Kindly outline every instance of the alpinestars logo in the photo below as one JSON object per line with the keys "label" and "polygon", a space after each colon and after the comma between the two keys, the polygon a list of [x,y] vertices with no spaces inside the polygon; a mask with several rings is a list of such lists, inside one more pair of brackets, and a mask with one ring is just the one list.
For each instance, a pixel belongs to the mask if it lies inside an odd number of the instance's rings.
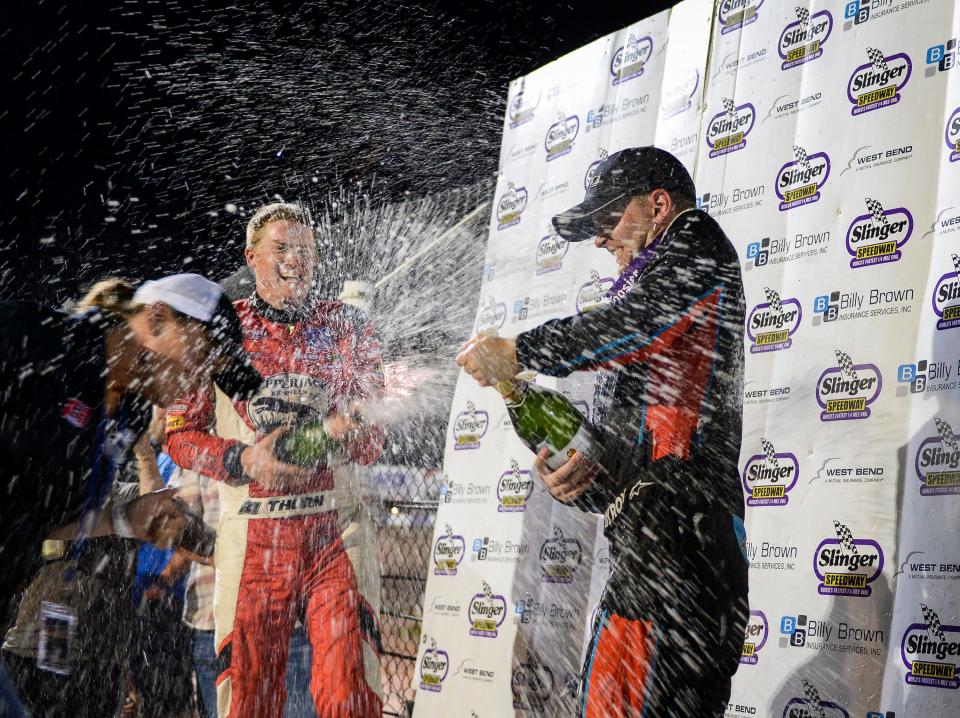
{"label": "alpinestars logo", "polygon": [[557,159],[570,153],[579,131],[580,121],[577,115],[566,116],[561,112],[556,122],[548,130],[544,142],[546,153],[547,162]]}
{"label": "alpinestars logo", "polygon": [[445,533],[438,538],[435,544],[433,553],[434,565],[434,575],[453,576],[457,574],[457,568],[465,554],[465,541],[463,536],[454,534],[452,529],[448,523],[445,527]]}
{"label": "alpinestars logo", "polygon": [[833,16],[825,10],[811,14],[807,8],[795,7],[797,20],[786,25],[780,36],[778,44],[778,52],[783,61],[781,68],[785,70],[816,60],[823,54],[823,48],[833,29]]}
{"label": "alpinestars logo", "polygon": [[511,181],[497,203],[496,213],[498,222],[497,230],[503,230],[516,225],[520,223],[522,214],[527,205],[528,197],[527,190],[523,187],[516,187]]}
{"label": "alpinestars logo", "polygon": [[946,330],[960,327],[960,255],[952,253],[951,258],[954,270],[946,273],[938,279],[932,296],[933,310],[938,319],[936,326],[937,330]]}
{"label": "alpinestars logo", "polygon": [[732,98],[722,98],[724,110],[713,117],[707,125],[706,140],[711,149],[708,157],[714,158],[740,150],[746,147],[748,135],[753,128],[756,120],[756,110],[751,103],[736,105]]}
{"label": "alpinestars logo", "polygon": [[464,411],[458,413],[453,423],[454,450],[470,450],[480,448],[481,440],[489,428],[489,414],[484,410],[478,410],[472,401],[468,400]]}
{"label": "alpinestars logo", "polygon": [[519,464],[515,459],[511,459],[511,469],[503,473],[497,483],[498,512],[505,513],[525,512],[528,500],[533,490],[533,479],[529,470],[521,470]]}
{"label": "alpinestars logo", "polygon": [[955,433],[950,423],[939,417],[934,417],[935,434],[924,439],[918,447],[915,459],[915,470],[920,483],[920,493],[924,496],[953,495],[960,494],[960,435]]}
{"label": "alpinestars logo", "polygon": [[855,364],[848,354],[840,350],[834,350],[838,365],[827,368],[819,377],[816,387],[817,401],[823,410],[820,416],[821,421],[859,420],[868,418],[871,414],[870,406],[879,396],[882,386],[882,377],[878,367],[873,363]]}
{"label": "alpinestars logo", "polygon": [[886,55],[877,48],[867,47],[866,52],[869,62],[859,66],[854,70],[848,82],[847,95],[852,105],[851,114],[855,116],[897,104],[900,100],[900,94],[910,77],[912,66],[909,56],[904,53]]}
{"label": "alpinestars logo", "polygon": [[857,268],[899,261],[902,257],[901,249],[912,236],[914,221],[911,213],[904,207],[885,209],[879,201],[868,197],[864,199],[868,213],[857,216],[849,226],[846,236],[846,249],[851,256],[850,267]]}
{"label": "alpinestars logo", "polygon": [[718,20],[721,26],[721,34],[726,34],[751,24],[757,20],[759,9],[762,5],[764,0],[723,0],[719,3]]}
{"label": "alpinestars logo", "polygon": [[794,453],[784,452],[777,452],[772,442],[762,436],[760,442],[763,452],[750,457],[745,463],[742,475],[742,484],[748,496],[747,501],[748,506],[783,506],[789,502],[788,494],[797,483],[799,475],[799,463]]}
{"label": "alpinestars logo", "polygon": [[542,714],[548,701],[555,691],[556,684],[553,672],[548,666],[540,661],[533,654],[528,654],[527,660],[517,665],[513,671],[511,681],[511,688],[513,696],[513,706],[515,710],[530,711]]}
{"label": "alpinestars logo", "polygon": [[468,618],[471,626],[470,631],[471,636],[487,638],[497,638],[498,630],[505,620],[506,614],[506,601],[503,595],[494,594],[490,584],[483,580],[482,585],[482,592],[475,594],[470,601],[468,609]]}
{"label": "alpinestars logo", "polygon": [[791,698],[785,705],[782,718],[850,718],[848,713],[842,705],[834,702],[822,699],[817,688],[809,681],[803,678],[802,684],[804,696]]}
{"label": "alpinestars logo", "polygon": [[509,128],[514,129],[533,120],[536,108],[540,100],[539,92],[534,102],[530,103],[530,99],[526,94],[524,86],[522,84],[520,88],[510,101],[508,105]]}
{"label": "alpinestars logo", "polygon": [[421,680],[420,685],[421,689],[433,692],[440,692],[449,670],[449,656],[447,652],[438,648],[435,640],[430,637],[430,647],[424,651],[419,667]]}
{"label": "alpinestars logo", "polygon": [[540,239],[536,252],[536,276],[556,271],[562,268],[563,260],[569,249],[570,243],[558,235],[551,223],[548,229],[548,234]]}
{"label": "alpinestars logo", "polygon": [[611,60],[610,71],[613,78],[612,85],[617,85],[643,75],[646,63],[652,55],[654,46],[651,36],[636,37],[631,33],[626,44],[616,50]]}
{"label": "alpinestars logo", "polygon": [[542,544],[539,556],[543,579],[543,583],[572,583],[577,569],[582,564],[583,554],[581,543],[575,538],[566,538],[559,526],[554,525],[554,535]]}
{"label": "alpinestars logo", "polygon": [[746,330],[751,343],[750,352],[755,354],[788,349],[793,345],[792,336],[801,326],[802,311],[800,302],[794,298],[783,299],[774,289],[764,287],[767,301],[754,307],[748,316]]}
{"label": "alpinestars logo", "polygon": [[952,112],[945,129],[945,141],[949,152],[949,162],[955,162],[960,161],[960,106]]}
{"label": "alpinestars logo", "polygon": [[924,622],[911,624],[904,632],[901,643],[901,658],[908,672],[904,677],[907,684],[935,688],[957,689],[960,685],[960,679],[958,675],[960,659],[960,626],[943,624],[936,611],[922,602],[919,607]]}
{"label": "alpinestars logo", "polygon": [[830,171],[830,161],[828,155],[824,152],[809,154],[802,146],[794,145],[793,149],[795,160],[784,164],[777,173],[775,184],[775,190],[778,196],[782,200],[779,206],[781,212],[818,201],[821,197],[820,190],[827,181]]}
{"label": "alpinestars logo", "polygon": [[739,663],[754,665],[759,662],[759,653],[766,643],[769,633],[769,625],[765,614],[758,610],[750,610],[745,632],[744,643]]}
{"label": "alpinestars logo", "polygon": [[827,538],[820,542],[814,554],[813,570],[819,580],[818,593],[822,595],[834,595],[854,597],[870,597],[872,590],[870,584],[882,574],[884,558],[880,544],[871,539],[856,539],[847,525],[834,520],[836,538]]}
{"label": "alpinestars logo", "polygon": [[575,308],[578,313],[585,313],[597,308],[603,304],[607,294],[613,285],[615,281],[612,277],[602,277],[595,270],[591,270],[589,281],[580,286],[575,301]]}

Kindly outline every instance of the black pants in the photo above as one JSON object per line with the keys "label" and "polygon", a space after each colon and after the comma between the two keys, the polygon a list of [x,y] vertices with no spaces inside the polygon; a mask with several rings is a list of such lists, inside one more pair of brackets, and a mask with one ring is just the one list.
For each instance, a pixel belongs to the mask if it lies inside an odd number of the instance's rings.
{"label": "black pants", "polygon": [[139,698],[140,714],[146,718],[175,718],[192,709],[195,704],[191,639],[191,630],[182,621],[183,602],[176,597],[168,596],[163,599],[146,603],[139,612],[136,627],[135,646],[130,655],[130,674]]}
{"label": "black pants", "polygon": [[[39,669],[34,659],[26,658],[4,651],[2,656],[10,678],[14,684],[23,703],[34,716],[48,718],[112,718],[119,710],[125,685],[121,666],[112,656],[104,655],[101,660],[78,663],[70,675],[65,676]],[[105,647],[105,653],[109,652],[109,647]]]}

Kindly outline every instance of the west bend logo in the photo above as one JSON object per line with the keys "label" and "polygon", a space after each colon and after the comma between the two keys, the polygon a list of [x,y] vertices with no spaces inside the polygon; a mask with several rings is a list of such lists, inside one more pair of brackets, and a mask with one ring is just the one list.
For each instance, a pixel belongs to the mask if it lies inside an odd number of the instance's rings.
{"label": "west bend logo", "polygon": [[482,437],[486,434],[489,426],[489,414],[483,410],[477,410],[472,401],[467,401],[465,410],[457,414],[453,424],[454,450],[470,450],[479,448]]}
{"label": "west bend logo", "polygon": [[759,662],[758,654],[765,644],[769,634],[769,627],[767,619],[764,613],[758,610],[751,610],[746,627],[743,648],[739,663],[755,665]]}
{"label": "west bend logo", "polygon": [[758,11],[764,0],[723,0],[719,3],[718,18],[719,22],[722,27],[721,34],[726,34],[757,21]]}
{"label": "west bend logo", "polygon": [[754,106],[750,103],[738,105],[730,98],[723,98],[724,111],[714,116],[708,124],[706,140],[711,149],[709,157],[714,158],[743,149],[747,143],[747,136],[753,128],[756,118],[756,112]]}
{"label": "west bend logo", "polygon": [[849,355],[842,351],[835,350],[838,365],[827,368],[820,376],[816,386],[817,401],[823,410],[820,416],[821,421],[859,420],[868,418],[871,414],[870,406],[879,396],[882,386],[882,378],[879,368],[873,364],[854,364]]}
{"label": "west bend logo", "polygon": [[823,47],[833,30],[833,19],[831,14],[825,10],[811,14],[807,8],[796,7],[797,21],[788,24],[780,35],[778,46],[778,52],[783,61],[781,68],[785,70],[816,60],[823,54]]}
{"label": "west bend logo", "polygon": [[457,574],[457,568],[465,554],[465,541],[463,536],[454,534],[450,526],[446,525],[445,533],[437,539],[433,553],[435,575],[453,576]]}
{"label": "west bend logo", "polygon": [[960,685],[958,674],[960,659],[960,626],[942,624],[935,610],[921,603],[920,607],[924,622],[911,624],[904,632],[901,643],[901,655],[904,666],[908,669],[905,679],[907,684],[936,688],[957,689]]}
{"label": "west bend logo", "polygon": [[534,114],[540,100],[539,92],[535,101],[531,104],[522,85],[509,103],[508,107],[509,127],[514,129],[530,121],[534,118]]}
{"label": "west bend logo", "polygon": [[848,81],[847,96],[853,106],[850,113],[854,116],[897,104],[900,100],[900,93],[911,76],[912,66],[909,56],[903,52],[886,56],[880,49],[868,47],[866,51],[869,62],[856,68]]}
{"label": "west bend logo", "polygon": [[503,230],[520,223],[522,213],[526,207],[528,199],[528,195],[527,190],[523,187],[516,188],[513,183],[508,183],[507,189],[498,201],[497,208],[498,230]]}
{"label": "west bend logo", "polygon": [[960,327],[960,255],[951,254],[954,270],[943,275],[938,279],[932,298],[933,309],[938,319],[936,326],[938,330],[946,330]]}
{"label": "west bend logo", "polygon": [[500,478],[497,485],[497,496],[499,501],[498,512],[504,513],[523,512],[526,508],[528,500],[533,490],[533,479],[529,470],[521,470],[518,463],[515,459],[511,459],[511,470],[503,473]]}
{"label": "west bend logo", "polygon": [[792,335],[800,328],[802,316],[801,303],[795,298],[784,299],[773,289],[765,287],[767,302],[754,306],[747,319],[747,335],[751,342],[750,352],[755,354],[788,349],[793,345]]}
{"label": "west bend logo", "polygon": [[575,302],[575,308],[578,313],[585,313],[597,308],[603,304],[606,297],[607,293],[612,287],[615,281],[612,277],[602,277],[595,270],[591,270],[590,275],[590,280],[581,286],[578,291]]}
{"label": "west bend logo", "polygon": [[864,198],[868,212],[855,218],[847,230],[846,239],[846,249],[851,256],[850,267],[856,268],[899,261],[902,257],[901,249],[912,236],[914,224],[912,215],[904,206],[885,210],[879,201],[869,198]]}
{"label": "west bend logo", "polygon": [[534,656],[528,654],[527,660],[516,666],[513,671],[511,681],[511,688],[513,696],[513,705],[515,710],[530,711],[543,715],[546,704],[554,693],[555,689],[555,680],[552,670]]}
{"label": "west bend logo", "polygon": [[576,115],[566,116],[561,112],[558,121],[551,125],[546,134],[544,144],[546,152],[546,160],[551,161],[570,153],[575,139],[579,131],[580,123],[579,119]]}
{"label": "west bend logo", "polygon": [[851,718],[843,706],[837,703],[822,699],[816,687],[804,678],[802,682],[804,696],[791,698],[786,704],[783,711],[782,718]]}
{"label": "west bend logo", "polygon": [[484,305],[483,303],[478,314],[477,325],[477,332],[492,330],[500,330],[504,325],[507,317],[506,310],[506,304],[502,302],[498,302],[491,296]]}
{"label": "west bend logo", "polygon": [[563,260],[569,249],[570,244],[556,233],[551,223],[547,235],[541,238],[536,251],[536,275],[538,276],[561,269]]}
{"label": "west bend logo", "polygon": [[559,526],[554,525],[554,537],[545,540],[541,547],[539,556],[544,583],[572,583],[577,569],[582,563],[583,553],[581,543],[575,538],[566,538]]}
{"label": "west bend logo", "polygon": [[814,554],[813,566],[814,572],[819,580],[818,592],[822,595],[833,595],[855,597],[870,597],[872,590],[870,584],[881,575],[884,563],[883,553],[879,543],[871,539],[855,539],[851,531],[846,525],[834,520],[836,538],[827,538],[820,542]]}
{"label": "west bend logo", "polygon": [[799,475],[799,461],[793,453],[778,453],[771,441],[761,437],[760,442],[764,453],[751,456],[745,463],[742,475],[742,482],[745,491],[748,495],[747,502],[748,506],[785,506],[789,500],[787,495],[796,485]]}
{"label": "west bend logo", "polygon": [[627,43],[623,46],[617,49],[612,58],[610,66],[610,72],[613,77],[612,84],[617,85],[640,76],[644,73],[645,65],[653,53],[653,42],[651,37],[647,36],[637,37],[630,33]]}
{"label": "west bend logo", "polygon": [[960,494],[960,435],[955,434],[951,425],[946,420],[934,416],[936,435],[925,438],[919,445],[915,459],[915,470],[920,482],[920,494],[926,496]]}
{"label": "west bend logo", "polygon": [[449,657],[446,651],[438,649],[435,641],[431,638],[429,648],[425,650],[420,663],[421,689],[433,692],[440,692],[444,681],[447,676],[449,668]]}
{"label": "west bend logo", "polygon": [[503,596],[494,594],[489,584],[483,580],[482,585],[482,592],[474,595],[470,602],[468,609],[468,617],[471,626],[470,635],[478,637],[491,638],[496,638],[499,626],[504,622],[506,615],[506,601]]}
{"label": "west bend logo", "polygon": [[785,211],[818,201],[821,197],[820,191],[830,174],[830,159],[824,151],[809,155],[803,147],[793,145],[795,160],[782,166],[778,172],[775,183],[775,190],[781,201],[778,209]]}
{"label": "west bend logo", "polygon": [[945,131],[945,142],[950,152],[949,157],[949,162],[955,162],[960,161],[960,107],[958,107],[952,113],[947,123]]}

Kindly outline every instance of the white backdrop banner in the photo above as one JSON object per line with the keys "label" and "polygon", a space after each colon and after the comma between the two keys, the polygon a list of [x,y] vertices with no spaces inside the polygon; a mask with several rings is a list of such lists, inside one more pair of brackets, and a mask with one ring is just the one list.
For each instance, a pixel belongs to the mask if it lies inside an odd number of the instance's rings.
{"label": "white backdrop banner", "polygon": [[[580,201],[590,176],[605,155],[629,146],[655,144],[677,155],[695,175],[699,205],[718,220],[741,254],[748,309],[741,469],[747,514],[751,613],[727,717],[881,718],[960,715],[960,130],[960,71],[954,72],[960,26],[952,0],[777,1],[773,0],[689,0],[584,47],[510,84],[477,325],[511,337],[544,321],[596,308],[617,274],[611,257],[588,243],[568,244],[551,231],[550,217]],[[607,551],[596,518],[555,503],[532,474],[533,457],[514,435],[502,398],[464,375],[457,386],[447,439],[444,482],[425,601],[422,645],[418,656],[416,716],[570,715],[591,617],[608,569]],[[537,379],[565,392],[590,416],[593,376],[584,372],[565,380]]]}

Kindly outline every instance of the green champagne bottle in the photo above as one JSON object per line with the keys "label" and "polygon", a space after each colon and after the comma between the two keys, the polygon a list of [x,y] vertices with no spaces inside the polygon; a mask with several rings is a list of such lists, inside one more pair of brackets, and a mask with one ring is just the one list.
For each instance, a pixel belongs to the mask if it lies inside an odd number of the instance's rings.
{"label": "green champagne bottle", "polygon": [[308,468],[327,464],[327,459],[330,454],[339,450],[339,442],[331,438],[324,427],[324,422],[320,420],[299,426],[280,436],[274,445],[274,453],[277,459],[286,463]]}
{"label": "green champagne bottle", "polygon": [[499,383],[496,388],[503,396],[516,433],[526,446],[536,454],[544,447],[550,448],[551,455],[546,461],[549,468],[555,471],[577,453],[583,454],[586,459],[594,462],[598,460],[600,447],[595,432],[580,412],[569,399],[558,392],[518,379]]}

